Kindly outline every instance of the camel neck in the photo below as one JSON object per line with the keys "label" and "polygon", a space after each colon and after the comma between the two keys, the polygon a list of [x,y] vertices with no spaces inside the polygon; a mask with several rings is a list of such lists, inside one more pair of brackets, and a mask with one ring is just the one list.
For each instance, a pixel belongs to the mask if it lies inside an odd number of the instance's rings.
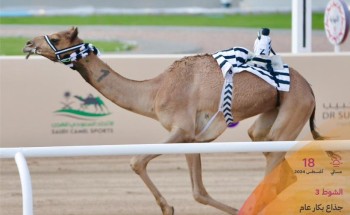
{"label": "camel neck", "polygon": [[156,116],[154,110],[154,101],[159,85],[159,78],[157,78],[145,81],[136,81],[125,78],[112,69],[98,57],[94,55],[89,55],[89,56],[75,63],[75,67],[85,80],[103,95],[114,103],[123,108],[136,113],[156,119]]}

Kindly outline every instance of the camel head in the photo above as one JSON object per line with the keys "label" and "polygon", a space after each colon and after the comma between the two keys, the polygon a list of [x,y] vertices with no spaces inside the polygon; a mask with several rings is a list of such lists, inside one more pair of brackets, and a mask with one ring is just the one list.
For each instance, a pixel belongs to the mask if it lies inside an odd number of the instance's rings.
{"label": "camel head", "polygon": [[27,54],[27,60],[30,55],[34,54],[41,55],[53,61],[61,61],[68,53],[68,55],[78,49],[83,45],[83,41],[78,37],[78,31],[77,27],[72,27],[70,30],[63,31],[49,35],[41,36],[36,37],[26,43],[25,47],[23,48],[23,52]]}

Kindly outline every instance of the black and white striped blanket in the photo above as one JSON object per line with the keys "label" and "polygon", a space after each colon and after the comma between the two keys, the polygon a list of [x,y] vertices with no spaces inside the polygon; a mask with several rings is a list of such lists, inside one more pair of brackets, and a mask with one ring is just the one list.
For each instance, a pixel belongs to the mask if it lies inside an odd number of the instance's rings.
{"label": "black and white striped blanket", "polygon": [[278,70],[273,68],[273,63],[271,59],[255,56],[248,51],[247,49],[239,47],[235,47],[230,49],[218,52],[212,55],[215,58],[221,69],[225,80],[224,85],[222,89],[221,98],[218,111],[209,121],[201,133],[205,132],[215,118],[218,113],[222,112],[228,127],[232,127],[239,123],[234,120],[232,112],[233,88],[234,88],[233,83],[234,74],[239,73],[245,71],[249,72],[261,78],[271,85],[275,87],[278,91],[284,91],[288,92],[290,87],[290,81],[289,70],[288,65],[284,64],[278,65]]}
{"label": "black and white striped blanket", "polygon": [[247,49],[240,47],[235,47],[230,49],[218,52],[213,55],[220,67],[225,78],[228,71],[231,71],[233,74],[238,73],[243,71],[247,71],[256,75],[264,80],[268,83],[273,86],[280,91],[289,91],[290,83],[289,69],[288,65],[284,64],[283,69],[277,70],[268,70],[268,64],[272,65],[271,64],[271,60],[263,58],[256,56],[252,57]]}

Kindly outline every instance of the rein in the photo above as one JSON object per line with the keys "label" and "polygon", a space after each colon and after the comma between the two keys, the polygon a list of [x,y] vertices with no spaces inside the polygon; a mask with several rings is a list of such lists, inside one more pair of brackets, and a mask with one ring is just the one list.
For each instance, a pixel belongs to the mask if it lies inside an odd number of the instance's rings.
{"label": "rein", "polygon": [[[44,37],[46,41],[51,48],[55,53],[57,60],[75,70],[73,63],[79,60],[88,56],[91,52],[99,56],[100,52],[96,47],[89,43],[83,43],[73,46],[59,50],[58,50],[47,35],[44,36]],[[62,58],[61,59],[60,55],[71,51],[75,51],[66,57]]]}

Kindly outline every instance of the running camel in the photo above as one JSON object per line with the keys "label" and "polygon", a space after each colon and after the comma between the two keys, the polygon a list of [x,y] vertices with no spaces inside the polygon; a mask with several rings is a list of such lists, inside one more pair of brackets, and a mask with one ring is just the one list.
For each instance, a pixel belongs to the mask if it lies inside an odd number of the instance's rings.
{"label": "running camel", "polygon": [[[199,135],[212,116],[217,112],[224,80],[219,65],[211,55],[207,54],[185,57],[176,61],[164,72],[152,79],[143,81],[130,80],[121,76],[99,58],[95,49],[84,43],[78,36],[78,29],[73,27],[69,30],[60,32],[50,35],[36,37],[26,43],[23,52],[28,53],[27,58],[32,54],[41,55],[54,62],[60,61],[69,65],[80,73],[85,80],[107,98],[122,108],[159,121],[163,127],[169,131],[169,136],[163,143],[176,143],[209,142],[214,140],[224,132],[227,127],[223,114],[219,114],[205,132]],[[280,141],[295,140],[308,120],[314,140],[322,138],[315,129],[315,98],[308,82],[295,70],[290,67],[290,76],[291,82],[290,91],[277,93],[276,89],[258,77],[248,72],[242,72],[234,75],[234,92],[232,113],[236,122],[240,121],[253,116],[260,115],[247,132],[253,141]],[[238,210],[214,199],[207,193],[202,181],[201,159],[200,154],[186,154],[186,160],[188,165],[192,186],[193,196],[196,201],[216,208],[229,214],[238,214]],[[131,168],[138,174],[154,196],[164,215],[174,215],[174,208],[170,206],[149,177],[146,167],[151,160],[160,156],[156,154],[136,156],[131,159]],[[264,153],[266,160],[266,174],[272,171],[284,158],[285,152],[275,152],[273,153]],[[84,49],[88,51],[79,55],[72,52]],[[281,105],[276,106],[277,99]]]}

